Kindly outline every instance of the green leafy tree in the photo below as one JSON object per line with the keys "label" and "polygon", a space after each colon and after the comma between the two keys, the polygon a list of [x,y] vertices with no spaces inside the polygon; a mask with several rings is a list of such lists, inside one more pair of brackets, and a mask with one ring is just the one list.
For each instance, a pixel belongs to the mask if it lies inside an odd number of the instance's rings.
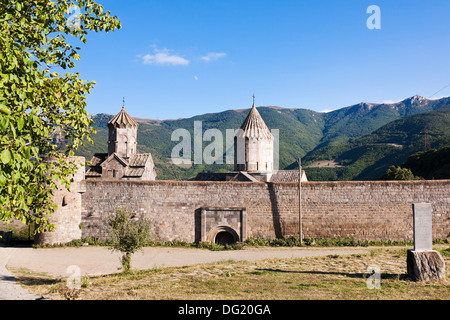
{"label": "green leafy tree", "polygon": [[[88,117],[85,100],[95,83],[81,80],[79,73],[62,73],[75,67],[75,61],[80,60],[79,52],[80,48],[69,43],[68,38],[85,43],[88,32],[113,31],[121,27],[117,17],[103,11],[103,7],[91,0],[0,0],[0,219],[9,222],[13,217],[29,224],[39,223],[38,232],[49,231],[55,228],[48,220],[47,215],[53,213],[56,207],[51,200],[52,193],[58,180],[68,188],[71,181],[70,177],[75,171],[76,167],[74,163],[66,160],[81,145],[83,140],[92,141],[91,136],[95,132],[91,127],[92,122]],[[55,132],[63,133],[68,146],[62,151],[56,149],[52,142]],[[42,161],[46,156],[53,161]]]}
{"label": "green leafy tree", "polygon": [[109,246],[112,251],[118,251],[123,253],[121,260],[122,267],[124,272],[131,272],[131,256],[137,251],[141,249],[151,241],[151,231],[150,222],[144,218],[139,219],[133,216],[132,212],[118,207],[115,212],[116,213],[109,218]]}
{"label": "green leafy tree", "polygon": [[385,175],[380,179],[385,180],[418,180],[421,178],[414,176],[414,175],[411,170],[407,168],[403,168],[399,166],[391,166],[387,171]]}

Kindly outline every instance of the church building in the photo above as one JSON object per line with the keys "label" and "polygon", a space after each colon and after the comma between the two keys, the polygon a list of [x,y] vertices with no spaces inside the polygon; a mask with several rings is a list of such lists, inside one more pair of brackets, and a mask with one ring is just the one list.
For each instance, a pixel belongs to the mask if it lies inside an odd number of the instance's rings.
{"label": "church building", "polygon": [[[234,139],[234,170],[226,173],[202,173],[198,174],[195,180],[206,181],[250,181],[255,182],[259,181],[268,182],[296,182],[299,178],[299,170],[275,170],[274,163],[274,137],[255,106],[254,95],[253,97],[253,105],[249,113],[237,133]],[[302,174],[301,181],[307,181],[306,173],[302,169]]]}
{"label": "church building", "polygon": [[137,153],[137,134],[138,124],[125,110],[124,105],[121,111],[113,118],[108,123],[109,134],[108,137],[108,153],[98,153],[93,156],[89,170],[86,173],[86,179],[121,180],[156,180],[156,175],[153,160],[150,153]]}

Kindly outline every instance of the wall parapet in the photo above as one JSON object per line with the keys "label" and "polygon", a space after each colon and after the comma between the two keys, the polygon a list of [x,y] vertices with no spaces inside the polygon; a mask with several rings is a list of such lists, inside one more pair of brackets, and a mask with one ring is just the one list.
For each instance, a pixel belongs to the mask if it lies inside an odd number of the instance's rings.
{"label": "wall parapet", "polygon": [[[298,182],[263,182],[259,181],[255,182],[241,181],[202,181],[186,180],[182,181],[174,180],[137,181],[123,180],[106,180],[86,180],[88,184],[97,183],[112,183],[116,184],[121,183],[144,184],[162,184],[185,185],[258,185],[264,185],[268,184],[281,185],[287,185],[298,186]],[[406,181],[396,180],[356,181],[308,181],[302,182],[302,185],[308,186],[321,185],[335,186],[338,185],[359,185],[363,184],[365,185],[369,184],[378,185],[446,185],[450,186],[450,178],[445,180],[410,180]]]}

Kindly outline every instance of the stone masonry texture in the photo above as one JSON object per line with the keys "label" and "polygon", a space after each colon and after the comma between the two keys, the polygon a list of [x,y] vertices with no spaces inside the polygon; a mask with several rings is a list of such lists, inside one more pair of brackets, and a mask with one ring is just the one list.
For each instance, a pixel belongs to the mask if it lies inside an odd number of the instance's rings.
{"label": "stone masonry texture", "polygon": [[[130,210],[138,217],[143,216],[151,220],[154,238],[159,241],[180,240],[192,242],[200,240],[201,207],[239,207],[246,208],[247,216],[247,238],[269,238],[298,236],[299,206],[297,183],[285,182],[273,183],[253,182],[155,181],[86,181],[86,193],[82,194],[81,216],[83,237],[107,239],[107,219],[119,207]],[[352,182],[302,182],[302,210],[303,232],[305,238],[340,238],[351,237],[358,240],[413,240],[413,203],[427,202],[432,204],[433,212],[433,239],[450,237],[450,179],[440,181],[370,181]]]}

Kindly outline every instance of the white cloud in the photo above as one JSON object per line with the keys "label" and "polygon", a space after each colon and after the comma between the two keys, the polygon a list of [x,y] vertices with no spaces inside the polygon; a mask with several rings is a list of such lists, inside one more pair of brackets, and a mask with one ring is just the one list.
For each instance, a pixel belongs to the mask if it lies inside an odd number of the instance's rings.
{"label": "white cloud", "polygon": [[205,56],[201,57],[201,59],[207,62],[215,61],[221,58],[226,57],[227,54],[226,53],[222,53],[210,52]]}
{"label": "white cloud", "polygon": [[199,79],[198,76],[194,76],[194,80],[198,81],[197,80]]}
{"label": "white cloud", "polygon": [[433,100],[438,100],[443,98],[447,98],[449,96],[439,96],[437,97],[433,96],[429,98],[426,99]]}
{"label": "white cloud", "polygon": [[385,100],[380,103],[385,104],[394,104],[400,102],[401,102],[401,100],[397,101],[392,100],[388,99],[389,100]]}
{"label": "white cloud", "polygon": [[183,65],[181,66],[189,65],[190,61],[178,55],[170,53],[172,50],[165,49],[161,50],[154,48],[154,54],[147,54],[141,57],[144,64],[149,65],[172,66],[176,66]]}
{"label": "white cloud", "polygon": [[[158,49],[156,45],[152,45],[153,51],[155,52],[140,56],[142,55],[137,56],[142,59],[142,63],[146,65],[172,66],[185,66],[190,64],[190,60],[183,57],[174,53],[173,54],[173,50],[167,49]],[[216,61],[227,56],[226,53],[213,52],[209,52],[204,56],[200,57],[201,60],[208,62]]]}

